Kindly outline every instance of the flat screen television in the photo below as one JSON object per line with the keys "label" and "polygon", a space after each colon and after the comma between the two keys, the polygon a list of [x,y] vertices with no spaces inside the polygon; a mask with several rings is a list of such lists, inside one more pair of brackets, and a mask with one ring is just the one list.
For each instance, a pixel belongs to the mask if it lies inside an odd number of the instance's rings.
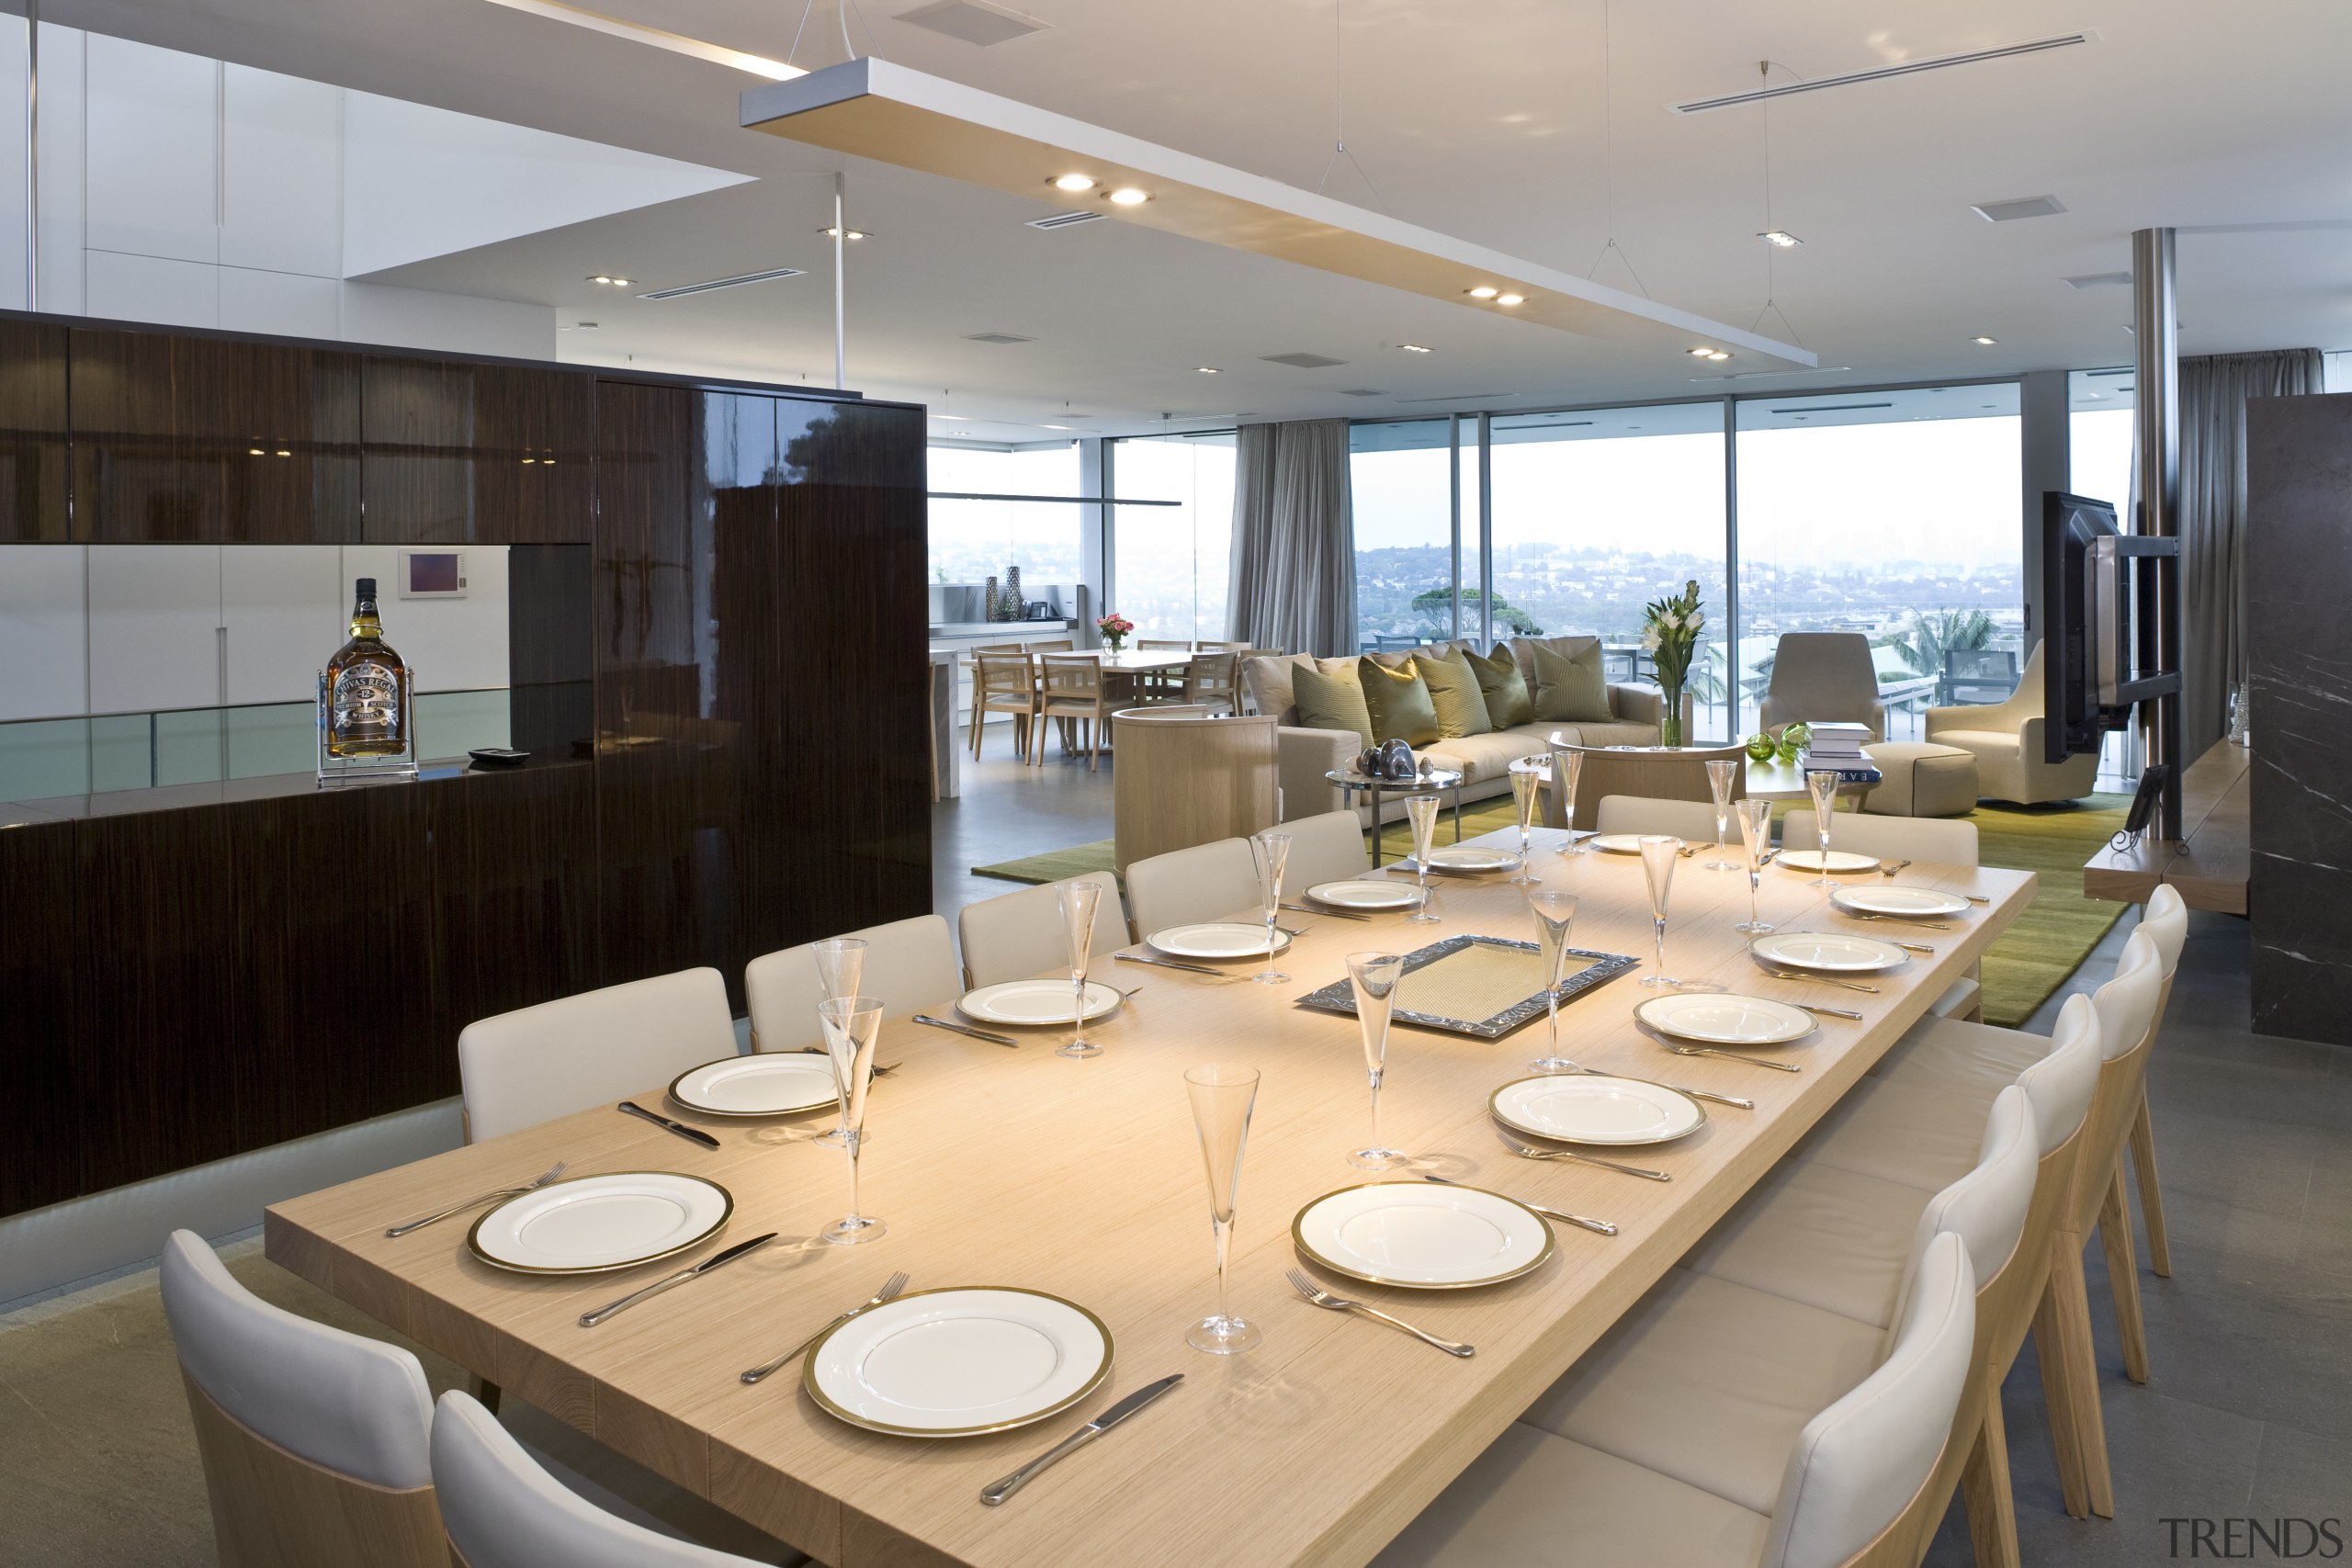
{"label": "flat screen television", "polygon": [[2123,533],[2111,503],[2057,491],[2046,491],[2043,513],[2043,583],[2047,619],[2044,635],[2045,755],[2051,763],[2099,749],[2105,732],[2125,728],[2137,703],[2179,692],[2179,674],[2154,669],[2156,624],[2173,591],[2167,565],[2177,556],[2177,540]]}

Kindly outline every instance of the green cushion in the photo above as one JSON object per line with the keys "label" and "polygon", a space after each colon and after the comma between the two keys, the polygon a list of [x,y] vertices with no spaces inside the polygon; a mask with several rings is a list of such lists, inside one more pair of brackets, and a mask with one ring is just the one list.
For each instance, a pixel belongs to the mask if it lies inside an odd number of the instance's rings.
{"label": "green cushion", "polygon": [[1441,739],[1488,733],[1493,727],[1478,677],[1458,649],[1417,656],[1417,665],[1430,697]]}
{"label": "green cushion", "polygon": [[1358,673],[1375,739],[1401,739],[1416,748],[1436,740],[1441,733],[1430,693],[1421,675],[1419,660],[1408,660],[1400,669],[1389,669],[1367,658],[1359,662]]}
{"label": "green cushion", "polygon": [[1571,658],[1538,642],[1531,644],[1535,682],[1533,700],[1535,718],[1545,721],[1603,722],[1612,718],[1600,645],[1594,641]]}
{"label": "green cushion", "polygon": [[1376,743],[1374,726],[1363,686],[1351,672],[1340,674],[1328,673],[1302,662],[1292,671],[1292,689],[1298,714],[1297,724],[1305,728],[1355,731],[1366,749]]}
{"label": "green cushion", "polygon": [[1471,650],[1464,655],[1465,660],[1476,676],[1493,729],[1505,729],[1531,723],[1534,716],[1532,696],[1517,660],[1508,646],[1498,644],[1490,656],[1483,657]]}

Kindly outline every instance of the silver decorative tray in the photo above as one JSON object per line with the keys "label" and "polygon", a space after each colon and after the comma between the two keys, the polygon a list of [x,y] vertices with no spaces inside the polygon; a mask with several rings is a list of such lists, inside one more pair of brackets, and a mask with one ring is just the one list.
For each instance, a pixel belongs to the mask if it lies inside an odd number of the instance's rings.
{"label": "silver decorative tray", "polygon": [[[1407,954],[1393,1021],[1424,1029],[1494,1041],[1546,1013],[1545,994],[1542,987],[1540,946],[1535,942],[1484,936],[1465,935],[1449,938]],[[1556,993],[1563,1005],[1639,964],[1630,956],[1570,948],[1569,959],[1589,961],[1565,976]],[[1296,1006],[1353,1017],[1357,1012],[1351,983],[1344,979],[1298,998]],[[1416,988],[1412,976],[1454,959],[1453,973]],[[1416,989],[1435,993],[1452,1012],[1408,1007]],[[1484,1012],[1475,1019],[1451,1015],[1455,1012]],[[1519,988],[1532,982],[1532,995]]]}

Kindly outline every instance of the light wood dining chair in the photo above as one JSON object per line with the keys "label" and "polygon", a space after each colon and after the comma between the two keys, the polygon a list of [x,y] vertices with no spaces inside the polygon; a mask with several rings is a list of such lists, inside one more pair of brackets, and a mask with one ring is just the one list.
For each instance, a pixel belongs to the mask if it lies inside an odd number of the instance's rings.
{"label": "light wood dining chair", "polygon": [[690,1067],[737,1054],[738,1046],[724,980],[717,969],[705,966],[587,992],[471,1022],[458,1035],[458,1053],[467,1139],[480,1142],[663,1086]]}
{"label": "light wood dining chair", "polygon": [[[882,1001],[886,1019],[901,1017],[953,1002],[963,991],[947,923],[938,915],[926,915],[837,934],[867,942],[858,993]],[[745,988],[753,1052],[794,1051],[822,1041],[817,1009],[825,997],[812,946],[804,942],[752,958],[745,969]]]}
{"label": "light wood dining chair", "polygon": [[[1600,798],[1593,821],[1597,831],[1604,834],[1673,835],[1691,843],[1710,843],[1716,840],[1713,801],[1667,800],[1613,795]],[[1736,819],[1731,829],[1736,838],[1738,830]]]}
{"label": "light wood dining chair", "polygon": [[[1832,848],[1877,857],[1882,862],[1940,863],[1973,866],[1979,864],[1979,834],[1975,824],[1965,820],[1894,818],[1839,812],[1832,817]],[[1983,1012],[1982,962],[1944,991],[1928,1009],[1930,1016],[1981,1023]],[[1816,816],[1810,807],[1791,811],[1781,824],[1782,845],[1800,849],[1817,847]]]}
{"label": "light wood dining chair", "polygon": [[1240,698],[1238,657],[1230,652],[1196,654],[1186,665],[1180,683],[1182,702],[1229,715],[1238,715]]}
{"label": "light wood dining chair", "polygon": [[1012,716],[1016,758],[1027,758],[1033,743],[1039,702],[1035,667],[1029,651],[1014,644],[1010,651],[976,653],[969,726],[968,746],[975,762],[980,759],[987,716],[994,712]]}
{"label": "light wood dining chair", "polygon": [[[1039,715],[1062,724],[1067,738],[1071,737],[1070,726],[1079,727],[1071,746],[1086,750],[1089,771],[1095,771],[1113,705],[1102,664],[1094,657],[1046,655],[1040,658]],[[1035,745],[1031,760],[1036,766],[1043,766],[1044,747]]]}
{"label": "light wood dining chair", "polygon": [[1291,836],[1283,888],[1284,899],[1296,900],[1309,886],[1365,876],[1372,867],[1363,823],[1353,811],[1342,810],[1283,822],[1278,830]]}
{"label": "light wood dining chair", "polygon": [[[1969,1386],[1978,1289],[1962,1236],[1946,1231],[1926,1240],[1895,1330],[1822,1323],[1802,1346],[1775,1341],[1770,1330],[1803,1319],[1802,1310],[1758,1294],[1759,1319],[1720,1325],[1747,1352],[1734,1369],[1758,1398],[1725,1427],[1702,1425],[1731,1404],[1696,1371],[1662,1363],[1645,1426],[1688,1423],[1684,1436],[1656,1461],[1563,1435],[1531,1418],[1513,1424],[1374,1560],[1373,1568],[1532,1568],[1567,1562],[1605,1568],[1914,1568],[1947,1500],[1936,1491],[1937,1469]],[[1645,1324],[1684,1312],[1674,1293],[1690,1280],[1671,1274],[1568,1374],[1638,1353]],[[1835,1355],[1845,1390],[1807,1417],[1788,1409],[1799,1385],[1770,1374],[1804,1353]],[[1702,1365],[1721,1369],[1733,1358],[1702,1346]]]}
{"label": "light wood dining chair", "polygon": [[[1171,670],[1143,671],[1137,682],[1136,696],[1141,702],[1179,701],[1183,686],[1182,671]],[[1174,653],[1193,651],[1195,645],[1188,639],[1147,638],[1138,640],[1135,646],[1138,652]]]}
{"label": "light wood dining chair", "polygon": [[1256,864],[1248,840],[1234,837],[1136,861],[1125,870],[1126,888],[1135,931],[1140,940],[1173,926],[1227,919],[1261,908]]}
{"label": "light wood dining chair", "polygon": [[358,1568],[442,1568],[447,1561],[428,1453],[432,1400],[421,1364],[408,1351],[301,1318],[264,1302],[237,1283],[202,1238],[182,1229],[167,1237],[160,1263],[160,1295],[178,1355],[210,1503],[219,1557],[225,1568],[311,1568],[329,1563]]}
{"label": "light wood dining chair", "polygon": [[973,988],[1053,973],[1069,974],[1069,947],[1058,907],[1062,889],[1089,884],[1102,888],[1090,950],[1096,957],[1126,944],[1130,936],[1115,876],[1104,871],[1062,879],[966,905],[957,916],[966,984]]}
{"label": "light wood dining chair", "polygon": [[432,1475],[441,1499],[441,1523],[446,1533],[435,1561],[459,1568],[755,1568],[755,1561],[653,1531],[608,1513],[562,1485],[543,1469],[477,1400],[451,1390],[432,1409],[429,1454]]}
{"label": "light wood dining chair", "polygon": [[[2165,1212],[2144,1080],[2139,1104],[2128,1138],[2143,1223],[2148,1235],[2151,1269],[2159,1277],[2171,1277],[2172,1270]],[[2148,931],[2164,964],[2164,975],[2150,1041],[2161,1032],[2188,929],[2188,910],[2180,893],[2169,885],[2160,885],[2153,891],[2145,906],[2140,930]]]}

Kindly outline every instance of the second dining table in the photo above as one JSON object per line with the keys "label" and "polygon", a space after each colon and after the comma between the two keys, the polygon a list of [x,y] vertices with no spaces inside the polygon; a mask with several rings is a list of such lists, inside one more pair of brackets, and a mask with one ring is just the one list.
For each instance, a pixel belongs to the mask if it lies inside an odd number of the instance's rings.
{"label": "second dining table", "polygon": [[[1099,962],[1094,974],[1134,992],[1086,1032],[1102,1055],[1078,1061],[1054,1054],[1068,1029],[1022,1031],[1016,1049],[891,1017],[876,1055],[898,1068],[874,1084],[866,1117],[859,1204],[889,1228],[871,1245],[834,1247],[813,1239],[846,1200],[842,1156],[808,1138],[824,1118],[742,1123],[639,1097],[718,1140],[709,1151],[604,1106],[270,1207],[267,1256],[382,1322],[826,1563],[1039,1568],[1100,1564],[1363,1564],[1586,1350],[1838,1100],[2031,900],[2030,872],[1913,864],[1903,882],[1982,898],[1863,994],[1766,975],[1732,925],[1748,915],[1748,877],[1682,863],[1673,886],[1666,960],[1675,975],[1745,993],[1853,1011],[1770,1055],[1803,1070],[1670,1054],[1634,1025],[1651,952],[1651,911],[1638,859],[1561,851],[1562,833],[1536,832],[1532,874],[1581,900],[1571,944],[1638,959],[1625,976],[1584,991],[1561,1008],[1561,1047],[1582,1066],[1754,1100],[1753,1111],[1715,1106],[1698,1133],[1637,1153],[1670,1180],[1637,1179],[1591,1165],[1519,1158],[1498,1137],[1487,1103],[1542,1049],[1543,1021],[1492,1042],[1398,1026],[1388,1046],[1379,1134],[1417,1158],[1385,1179],[1439,1176],[1614,1224],[1614,1236],[1563,1225],[1544,1265],[1500,1285],[1438,1292],[1322,1280],[1477,1353],[1444,1357],[1378,1325],[1313,1308],[1293,1292],[1293,1218],[1318,1198],[1368,1180],[1345,1159],[1365,1132],[1366,1069],[1355,1020],[1295,1005],[1365,950],[1407,953],[1453,936],[1533,937],[1525,891],[1496,876],[1440,878],[1433,925],[1289,913],[1288,985],[1253,985],[1248,962],[1220,975]],[[887,1436],[837,1420],[787,1376],[746,1385],[738,1372],[819,1329],[903,1269],[910,1288],[1012,1286],[1061,1297],[1098,1317],[1115,1345],[1111,1374],[1082,1401],[1035,1426],[954,1439]],[[678,1170],[722,1184],[734,1216],[711,1247],[774,1229],[781,1241],[593,1329],[579,1315],[671,1267],[583,1278],[532,1278],[485,1266],[465,1246],[465,1220],[390,1239],[390,1222],[537,1172],[558,1159],[578,1173]],[[1217,1300],[1206,1190],[1183,1074],[1215,1061],[1263,1074],[1239,1180],[1231,1308],[1264,1330],[1255,1350],[1220,1358],[1189,1349],[1184,1334]],[[1186,1380],[1130,1422],[992,1508],[978,1492],[1144,1385],[1181,1371]],[[1807,875],[1767,868],[1760,908],[1783,930],[1864,933]],[[1515,848],[1515,832],[1473,841]]]}

